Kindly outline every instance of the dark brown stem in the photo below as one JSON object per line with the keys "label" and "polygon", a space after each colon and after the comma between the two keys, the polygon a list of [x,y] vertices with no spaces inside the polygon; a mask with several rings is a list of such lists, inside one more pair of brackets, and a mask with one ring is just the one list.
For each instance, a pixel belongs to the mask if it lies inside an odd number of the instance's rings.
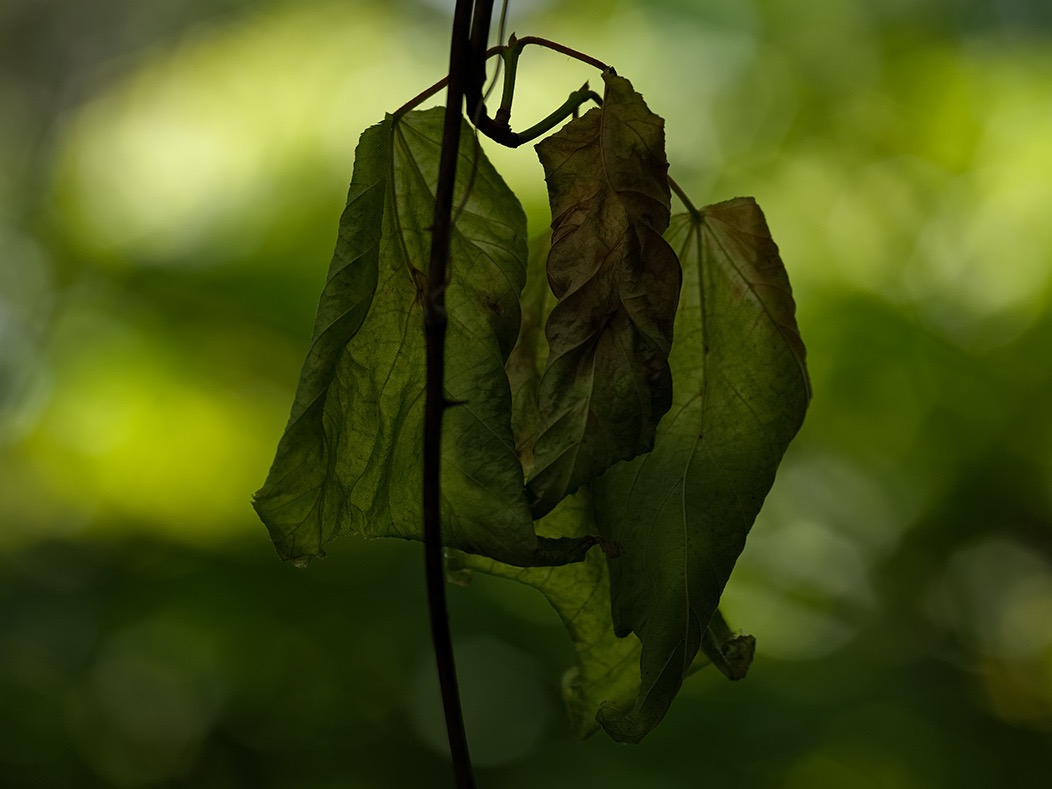
{"label": "dark brown stem", "polygon": [[[615,73],[613,68],[594,58],[578,51],[547,39],[533,36],[516,39],[508,46],[498,45],[485,50],[480,59],[478,52],[482,51],[486,40],[482,37],[483,19],[488,26],[492,8],[492,0],[479,10],[483,3],[477,4],[468,44],[469,58],[468,75],[465,87],[465,95],[472,124],[486,136],[505,147],[515,148],[537,135],[526,138],[511,130],[509,122],[510,111],[502,106],[495,119],[488,116],[481,89],[485,79],[484,62],[491,57],[512,48],[519,49],[530,44],[540,46],[561,53],[590,65],[600,70]],[[446,76],[404,104],[392,114],[396,120],[450,84],[450,77]]]}
{"label": "dark brown stem", "polygon": [[518,46],[537,45],[558,52],[590,65],[602,72],[612,70],[612,67],[597,59],[553,41],[539,37],[532,36],[529,36],[518,39]]}
{"label": "dark brown stem", "polygon": [[445,566],[442,547],[440,474],[442,417],[447,404],[444,387],[444,358],[447,321],[445,298],[451,231],[451,216],[462,120],[462,111],[470,67],[469,52],[473,0],[457,0],[452,30],[447,98],[437,184],[424,315],[426,351],[426,380],[423,460],[424,468],[423,495],[425,572],[431,631],[453,767],[456,789],[474,789],[475,784],[469,753],[458,686],[446,598]]}
{"label": "dark brown stem", "polygon": [[564,103],[546,118],[529,128],[517,134],[517,144],[528,142],[546,133],[567,118],[576,114],[581,104],[591,99],[601,106],[603,100],[599,95],[589,89],[587,83],[582,88],[572,93]]}
{"label": "dark brown stem", "polygon": [[420,104],[433,96],[448,85],[449,81],[449,76],[443,78],[423,91],[419,94],[408,101],[392,113],[393,118],[396,120],[417,107]]}
{"label": "dark brown stem", "polygon": [[511,129],[507,120],[491,118],[487,111],[483,94],[483,86],[485,82],[485,58],[484,54],[491,24],[493,0],[476,0],[471,32],[471,61],[466,96],[468,112],[474,126],[486,136],[504,146],[514,148],[520,144],[518,137]]}
{"label": "dark brown stem", "polygon": [[[510,108],[502,106],[495,119],[489,117],[481,90],[485,80],[485,61],[484,52],[491,19],[493,0],[478,0],[475,5],[475,14],[472,26],[471,39],[472,64],[466,92],[468,111],[474,125],[485,136],[506,147],[514,148],[531,139],[512,131],[509,122]],[[521,48],[530,44],[541,46],[572,57],[595,67],[604,72],[614,69],[594,58],[565,46],[540,37],[526,37],[514,41],[509,47]]]}
{"label": "dark brown stem", "polygon": [[483,90],[485,82],[485,53],[491,25],[493,0],[475,0],[470,35],[468,75],[465,93],[468,115],[473,117],[477,107],[483,100]]}
{"label": "dark brown stem", "polygon": [[[392,116],[397,119],[414,109],[428,99],[435,95],[449,84],[449,76],[447,75],[408,101],[392,113]],[[507,48],[499,45],[489,48],[485,53],[485,58],[488,59],[503,52]]]}

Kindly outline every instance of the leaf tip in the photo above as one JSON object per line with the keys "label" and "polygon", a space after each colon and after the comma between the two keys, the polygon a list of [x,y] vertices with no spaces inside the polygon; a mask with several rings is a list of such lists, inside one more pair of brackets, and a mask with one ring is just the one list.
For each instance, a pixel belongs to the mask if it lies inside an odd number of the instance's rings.
{"label": "leaf tip", "polygon": [[733,681],[744,679],[748,672],[754,657],[756,640],[752,635],[741,635],[729,640],[723,644],[722,650],[730,672],[725,675]]}
{"label": "leaf tip", "polygon": [[652,727],[645,726],[632,712],[625,712],[613,702],[607,701],[602,703],[596,714],[596,721],[611,738],[618,742],[630,744],[639,744]]}
{"label": "leaf tip", "polygon": [[751,635],[745,634],[727,637],[718,643],[716,637],[710,628],[703,639],[702,650],[707,658],[731,681],[738,681],[746,677],[751,666],[755,653],[756,639]]}

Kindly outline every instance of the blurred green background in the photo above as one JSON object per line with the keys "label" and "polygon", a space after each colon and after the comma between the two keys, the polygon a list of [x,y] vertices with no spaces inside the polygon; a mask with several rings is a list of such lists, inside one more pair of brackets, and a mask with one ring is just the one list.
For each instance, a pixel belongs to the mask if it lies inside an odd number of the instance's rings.
{"label": "blurred green background", "polygon": [[[285,422],[342,208],[358,133],[444,73],[451,1],[5,0],[0,6],[0,785],[7,787],[449,787],[429,649],[418,544],[344,539],[306,572],[281,564],[250,507]],[[749,193],[759,199],[792,276],[816,397],[724,598],[728,618],[758,638],[758,656],[748,680],[734,685],[707,671],[691,679],[666,720],[639,748],[568,738],[557,691],[571,648],[553,613],[533,590],[485,577],[450,594],[470,734],[482,787],[969,787],[1044,786],[1052,759],[1052,185],[1052,6],[1044,0],[696,0],[557,2],[512,0],[509,30],[556,39],[614,64],[666,119],[671,171],[700,204]],[[521,61],[515,125],[531,125],[594,72],[561,56],[530,48]],[[531,150],[492,152],[540,232],[548,221],[541,169]]]}

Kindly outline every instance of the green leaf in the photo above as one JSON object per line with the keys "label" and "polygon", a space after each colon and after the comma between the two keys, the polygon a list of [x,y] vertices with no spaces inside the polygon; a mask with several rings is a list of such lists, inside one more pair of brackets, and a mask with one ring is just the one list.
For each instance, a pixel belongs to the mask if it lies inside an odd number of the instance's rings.
{"label": "green leaf", "polygon": [[540,369],[548,353],[548,346],[543,330],[545,320],[552,307],[552,298],[545,271],[545,261],[551,245],[551,233],[547,232],[530,241],[526,282],[521,298],[521,320],[518,338],[505,366],[512,391],[512,428],[523,469],[528,476],[533,465],[532,450],[540,424],[538,405],[538,390],[541,376]]}
{"label": "green leaf", "polygon": [[[556,567],[515,567],[480,556],[455,554],[450,557],[449,568],[452,572],[468,569],[515,580],[538,589],[557,612],[573,643],[576,664],[563,675],[562,693],[573,732],[582,738],[598,730],[595,714],[604,701],[630,702],[639,686],[639,641],[634,636],[619,638],[615,636],[610,616],[609,573],[606,560],[601,551],[596,548],[589,552],[583,562]],[[594,534],[591,505],[585,488],[576,494],[566,498],[547,516],[537,523],[537,533],[550,537],[571,538]]]}
{"label": "green leaf", "polygon": [[[448,563],[450,578],[463,583],[473,570],[531,585],[543,594],[562,620],[575,649],[574,666],[563,675],[562,691],[572,732],[583,738],[600,729],[595,714],[605,702],[628,706],[636,695],[640,682],[640,641],[633,635],[620,639],[614,634],[611,616],[609,571],[606,559],[598,549],[592,549],[582,563],[546,568],[519,568],[476,555],[453,552]],[[531,242],[527,279],[522,298],[522,320],[517,343],[506,365],[513,393],[513,424],[518,444],[527,454],[538,424],[536,396],[540,365],[548,350],[542,327],[553,302],[545,274],[545,261],[552,234],[547,233]],[[588,484],[584,486],[536,524],[538,534],[553,538],[577,538],[596,533]],[[712,656],[726,673],[732,670],[742,673],[748,668],[741,645],[751,643],[751,637],[734,637],[718,613],[704,641],[705,653],[696,657],[691,671],[703,668]]]}
{"label": "green leaf", "polygon": [[541,426],[532,450],[534,467],[526,485],[534,517],[544,516],[563,498],[619,460],[631,458],[652,448],[657,422],[671,405],[672,383],[668,362],[681,275],[676,255],[662,236],[670,217],[663,120],[652,113],[627,80],[607,72],[604,104],[570,123],[536,147],[546,175],[552,214],[552,245],[548,260],[548,279],[558,300],[545,325],[550,354],[537,394]]}
{"label": "green leaf", "polygon": [[[810,397],[810,386],[788,278],[759,207],[751,198],[739,198],[674,218],[668,234],[684,266],[684,285],[675,329],[677,338],[670,359],[676,383],[674,404],[660,425],[653,452],[611,468],[594,486],[596,522],[603,537],[620,545],[620,556],[610,559],[613,626],[619,637],[635,633],[642,643],[639,693],[630,709],[608,704],[599,713],[600,724],[618,741],[638,742],[663,718],[699,650],[726,583],[788,445],[801,425]],[[719,633],[711,648],[727,674],[741,674],[751,658],[751,641],[734,641]]]}
{"label": "green leaf", "polygon": [[752,662],[755,650],[755,638],[750,635],[735,635],[730,629],[718,608],[713,615],[702,641],[702,652],[727,678],[736,681],[744,678],[747,674]]}
{"label": "green leaf", "polygon": [[[639,683],[639,641],[633,637],[622,639],[615,637],[610,616],[609,570],[601,550],[591,550],[583,562],[556,567],[519,568],[486,557],[452,552],[447,563],[448,572],[455,577],[463,570],[477,571],[527,584],[540,591],[559,615],[574,645],[575,665],[565,673],[562,691],[572,731],[582,738],[599,729],[594,716],[604,700],[632,701]],[[506,365],[513,395],[513,427],[525,468],[530,468],[532,443],[538,429],[537,390],[541,375],[539,369],[548,351],[542,326],[554,303],[548,284],[544,265],[552,238],[547,232],[531,242],[527,277],[522,299],[522,318],[518,340]],[[564,499],[554,510],[535,524],[538,534],[548,538],[580,538],[596,534],[587,487]]]}
{"label": "green leaf", "polygon": [[[364,132],[359,143],[347,206],[289,422],[268,477],[254,502],[282,557],[301,563],[323,554],[323,544],[342,533],[420,539],[425,368],[422,296],[425,286],[444,109],[438,108],[388,119]],[[445,397],[460,404],[445,413],[442,466],[443,544],[516,564],[549,563],[579,559],[591,541],[572,552],[562,543],[542,543],[536,539],[510,424],[511,396],[504,366],[518,332],[519,304],[526,264],[525,217],[519,203],[479,149],[476,138],[464,124],[455,204],[463,206],[455,222],[451,245]]]}
{"label": "green leaf", "polygon": [[[571,730],[577,737],[584,738],[600,730],[596,713],[605,706],[625,706],[631,704],[639,689],[641,644],[634,633],[620,639],[614,632],[610,611],[611,607],[609,571],[606,558],[598,548],[593,548],[582,562],[555,567],[516,567],[476,555],[451,552],[447,562],[447,571],[452,581],[464,586],[474,571],[517,581],[537,589],[557,613],[573,644],[574,664],[562,677],[562,694]],[[732,634],[718,610],[703,641],[703,651],[696,656],[688,673],[694,673],[713,662],[731,679],[741,679],[749,669],[755,644],[753,637]],[[566,498],[547,516],[537,523],[538,533],[553,538],[583,537],[595,531],[589,487],[585,486],[576,493]]]}

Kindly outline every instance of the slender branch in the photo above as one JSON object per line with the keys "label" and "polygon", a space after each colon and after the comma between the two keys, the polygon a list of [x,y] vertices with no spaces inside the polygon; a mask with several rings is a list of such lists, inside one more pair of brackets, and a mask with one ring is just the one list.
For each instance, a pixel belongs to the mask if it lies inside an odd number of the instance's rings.
{"label": "slender branch", "polygon": [[[499,18],[497,38],[498,46],[505,42],[505,33],[509,0],[502,0],[501,11]],[[496,87],[501,76],[501,72],[503,63],[503,58],[497,65],[492,80],[490,81],[483,94],[483,102],[488,101]],[[490,50],[486,50],[487,53],[484,60],[488,60]]]}
{"label": "slender branch", "polygon": [[456,788],[471,789],[475,787],[459,694],[446,597],[445,565],[442,548],[440,475],[442,416],[447,405],[444,387],[444,360],[447,319],[445,300],[451,231],[451,216],[462,120],[462,110],[469,67],[468,50],[473,1],[457,0],[451,34],[449,79],[432,230],[427,291],[424,303],[426,355],[426,381],[423,459],[424,463],[423,495],[425,572],[430,622]]}
{"label": "slender branch", "polygon": [[521,50],[513,33],[509,40],[508,45],[501,54],[505,69],[502,92],[501,103],[494,119],[499,123],[509,124],[510,120],[514,94],[518,60]]}
{"label": "slender branch", "polygon": [[[498,25],[497,40],[498,44],[503,44],[505,40],[506,27],[509,4],[510,0],[502,0],[501,5],[501,9],[498,21]],[[501,69],[501,64],[498,64],[494,77],[489,87],[484,95],[484,99],[488,100],[492,92],[495,88]],[[513,32],[510,38],[509,45],[513,42],[515,37]]]}
{"label": "slender branch", "polygon": [[518,44],[520,47],[532,44],[540,46],[563,54],[592,66],[602,72],[613,70],[612,67],[597,59],[561,44],[540,37],[532,36],[529,36],[518,39]]}
{"label": "slender branch", "polygon": [[408,101],[392,113],[392,117],[396,120],[400,118],[412,110],[447,86],[449,82],[449,78],[447,75]]}
{"label": "slender branch", "polygon": [[519,144],[527,142],[549,131],[564,120],[577,112],[578,108],[586,101],[591,100],[601,104],[603,99],[590,89],[586,83],[583,87],[571,93],[568,98],[563,104],[547,117],[528,129],[517,134]]}
{"label": "slender branch", "polygon": [[466,96],[468,113],[476,129],[491,139],[508,147],[517,147],[518,143],[517,136],[512,131],[507,121],[502,122],[490,117],[486,109],[482,91],[485,80],[485,59],[484,54],[491,24],[493,0],[476,0],[470,38],[470,56],[469,73],[466,89]]}
{"label": "slender branch", "polygon": [[468,53],[468,71],[465,92],[468,115],[474,117],[478,107],[483,101],[483,90],[486,78],[485,53],[491,26],[493,0],[475,0],[470,35],[470,41]]}
{"label": "slender branch", "polygon": [[[544,38],[530,36],[519,39],[513,38],[503,50],[511,72],[505,82],[505,95],[495,117],[491,119],[486,109],[482,89],[485,79],[485,60],[483,54],[492,13],[493,0],[477,0],[471,33],[471,64],[466,93],[469,114],[476,128],[485,135],[496,142],[507,147],[514,148],[552,128],[558,121],[545,126],[547,119],[531,129],[532,137],[513,132],[510,126],[511,90],[513,90],[518,53],[525,46],[531,44],[544,47],[582,61],[604,72],[614,70],[610,66],[581,52]],[[564,105],[570,107],[559,119],[563,119],[573,113],[577,105]],[[562,106],[553,116],[562,112]]]}
{"label": "slender branch", "polygon": [[[449,84],[449,76],[447,75],[408,101],[392,113],[393,118],[398,119],[417,107],[422,103],[435,95]],[[485,53],[486,60],[505,51],[506,47],[500,45],[489,48]]]}
{"label": "slender branch", "polygon": [[[553,128],[559,120],[542,129],[548,118],[522,133],[512,131],[509,121],[518,55],[523,47],[530,44],[540,46],[569,56],[603,71],[615,73],[612,67],[586,54],[541,37],[529,36],[516,39],[513,35],[507,46],[499,45],[486,49],[481,57],[477,54],[486,43],[480,32],[484,18],[488,23],[492,9],[492,0],[483,0],[475,9],[468,45],[469,50],[465,94],[470,118],[478,130],[494,141],[509,148],[515,148]],[[504,57],[507,71],[504,82],[504,95],[496,116],[490,119],[481,90],[485,80],[484,62],[499,53]],[[398,119],[434,95],[449,84],[451,75],[441,79],[401,106],[391,115]],[[575,114],[576,106],[560,118]],[[565,105],[554,112],[548,119],[562,112]]]}

